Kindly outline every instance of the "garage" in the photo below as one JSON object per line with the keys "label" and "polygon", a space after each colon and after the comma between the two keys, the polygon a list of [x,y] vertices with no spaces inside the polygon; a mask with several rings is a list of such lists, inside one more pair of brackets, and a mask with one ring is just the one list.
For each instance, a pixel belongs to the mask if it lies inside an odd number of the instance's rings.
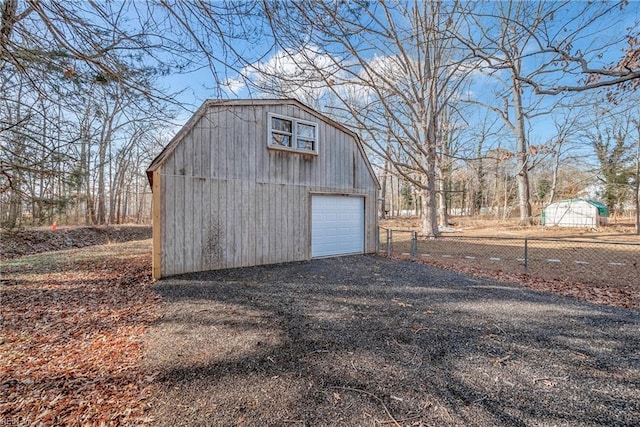
{"label": "garage", "polygon": [[375,253],[378,248],[378,220],[377,215],[379,183],[358,135],[342,125],[293,99],[249,99],[245,100],[207,100],[148,167],[147,174],[153,193],[153,274],[154,279],[185,273],[310,260],[310,258],[359,253]]}
{"label": "garage", "polygon": [[312,195],[312,258],[357,253],[364,253],[364,197]]}

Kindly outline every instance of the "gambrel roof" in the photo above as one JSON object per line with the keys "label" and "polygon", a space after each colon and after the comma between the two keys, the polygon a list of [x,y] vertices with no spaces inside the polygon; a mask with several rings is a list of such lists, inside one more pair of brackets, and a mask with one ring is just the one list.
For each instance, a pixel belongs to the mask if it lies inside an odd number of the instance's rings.
{"label": "gambrel roof", "polygon": [[210,99],[205,101],[168,144],[151,163],[146,172],[150,185],[153,186],[153,171],[162,166],[189,132],[207,112],[211,108],[227,106],[248,106],[289,105],[294,106],[312,115],[318,119],[330,125],[351,136],[356,143],[363,160],[367,167],[372,178],[379,189],[380,184],[367,157],[363,144],[359,136],[344,125],[330,118],[295,99],[288,98],[286,99],[250,99],[228,100],[220,100]]}

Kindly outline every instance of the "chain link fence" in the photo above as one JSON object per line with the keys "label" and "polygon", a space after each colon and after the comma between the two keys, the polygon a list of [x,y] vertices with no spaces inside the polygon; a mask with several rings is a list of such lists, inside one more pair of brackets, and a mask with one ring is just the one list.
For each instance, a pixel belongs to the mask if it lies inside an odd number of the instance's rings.
{"label": "chain link fence", "polygon": [[380,251],[388,255],[427,260],[435,264],[464,267],[469,266],[482,270],[511,273],[526,273],[533,277],[564,280],[594,285],[605,285],[619,287],[640,287],[640,243],[598,241],[592,240],[537,238],[506,238],[447,236],[433,239],[420,238],[415,231],[384,229],[380,228]]}

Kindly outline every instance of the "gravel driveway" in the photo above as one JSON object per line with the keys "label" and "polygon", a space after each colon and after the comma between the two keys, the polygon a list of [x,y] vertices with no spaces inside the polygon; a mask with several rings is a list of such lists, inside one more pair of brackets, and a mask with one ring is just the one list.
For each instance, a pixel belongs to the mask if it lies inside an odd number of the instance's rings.
{"label": "gravel driveway", "polygon": [[468,426],[472,425],[547,426],[640,425],[640,312],[611,308],[489,281],[474,279],[416,263],[371,256],[354,256],[306,262],[184,275],[158,281],[154,288],[165,300],[162,316],[146,335],[146,368],[156,375],[156,389],[151,404],[153,417],[157,425],[274,426]]}

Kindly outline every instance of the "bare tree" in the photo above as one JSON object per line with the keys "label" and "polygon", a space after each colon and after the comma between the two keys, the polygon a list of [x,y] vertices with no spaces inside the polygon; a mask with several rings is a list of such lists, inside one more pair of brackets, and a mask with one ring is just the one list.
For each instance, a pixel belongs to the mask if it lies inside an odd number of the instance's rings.
{"label": "bare tree", "polygon": [[542,72],[518,75],[518,79],[534,88],[535,93],[543,95],[556,95],[564,93],[589,91],[602,88],[610,89],[609,95],[612,100],[618,91],[633,90],[640,87],[640,10],[635,2],[623,0],[607,2],[579,2],[563,1],[548,5],[548,12],[541,26],[525,27],[526,22],[517,22],[522,28],[533,36],[526,57],[534,58],[541,64]]}
{"label": "bare tree", "polygon": [[579,119],[580,109],[573,110],[569,109],[565,114],[556,114],[553,118],[555,133],[550,140],[539,148],[540,153],[550,155],[551,159],[551,180],[548,191],[544,194],[543,203],[550,204],[554,202],[560,192],[560,175],[561,165],[571,159],[569,153],[576,150],[576,135],[580,126]]}
{"label": "bare tree", "polygon": [[[464,36],[458,31],[451,34],[471,50],[486,74],[503,83],[508,92],[496,93],[496,97],[503,105],[484,103],[504,120],[513,133],[516,141],[518,200],[521,222],[528,222],[531,215],[529,170],[533,167],[530,163],[529,121],[540,112],[534,110],[533,105],[541,101],[533,98],[538,94],[563,94],[601,87],[623,85],[640,77],[637,61],[637,26],[632,25],[638,18],[637,7],[628,5],[624,2],[616,3],[591,2],[587,3],[564,2],[507,2],[480,3],[479,7],[464,17],[467,23]],[[606,65],[605,58],[613,47],[621,49],[618,63]],[[610,29],[616,28],[625,20],[631,23],[626,31],[611,31],[614,37],[602,36]],[[547,110],[556,111],[556,106]],[[567,84],[573,78],[575,83]],[[581,77],[586,80],[578,82]]]}
{"label": "bare tree", "polygon": [[496,139],[501,140],[503,137],[500,133],[504,126],[495,126],[500,119],[495,117],[491,117],[489,111],[484,111],[482,116],[475,121],[476,126],[469,126],[466,130],[462,137],[474,142],[475,146],[472,144],[465,148],[470,152],[462,159],[466,166],[472,170],[474,174],[474,183],[471,188],[470,198],[472,207],[471,212],[476,215],[482,214],[483,209],[492,205],[487,179],[488,167],[491,159],[487,152],[491,147],[489,145],[491,141]]}
{"label": "bare tree", "polygon": [[528,70],[526,60],[530,45],[536,41],[538,33],[557,11],[557,5],[540,2],[516,2],[511,1],[497,3],[487,11],[467,15],[468,25],[467,33],[461,41],[471,50],[480,62],[482,70],[496,81],[501,83],[501,89],[495,92],[495,98],[503,104],[498,105],[470,100],[495,112],[512,132],[515,139],[515,153],[518,165],[516,176],[521,223],[530,223],[532,214],[530,200],[530,184],[529,173],[531,166],[529,157],[528,120],[533,114],[534,107],[528,104],[525,94],[526,85],[522,81],[521,75],[537,75],[543,72],[542,68],[536,64],[533,71]]}
{"label": "bare tree", "polygon": [[[203,48],[212,48],[214,44],[205,45],[192,36],[199,30],[195,21],[182,22],[180,12],[190,7],[201,7],[199,19],[210,26],[202,31],[210,41],[222,39],[232,27],[219,27],[214,33],[211,26],[224,24],[221,18],[233,16],[239,20],[239,4],[203,4],[129,1],[115,2],[5,0],[0,3],[0,147],[0,217],[6,225],[14,226],[24,206],[33,206],[33,212],[43,203],[62,212],[72,202],[86,205],[86,223],[105,223],[115,216],[114,207],[117,203],[113,177],[126,180],[119,172],[125,171],[117,162],[126,161],[127,156],[116,156],[120,145],[131,147],[123,138],[131,121],[155,121],[156,126],[166,127],[172,116],[169,105],[178,105],[172,94],[157,86],[156,79],[167,74],[188,72],[209,63],[213,81],[221,85],[222,79],[217,73],[228,56],[212,52],[202,55]],[[134,109],[142,114],[133,115]]]}
{"label": "bare tree", "polygon": [[[464,9],[459,2],[356,2],[335,3],[307,1],[286,4],[276,1],[265,3],[265,10],[280,50],[278,54],[281,62],[287,62],[288,68],[276,67],[271,63],[255,64],[245,69],[245,75],[252,77],[252,84],[269,91],[282,86],[265,83],[280,79],[288,84],[276,93],[291,96],[304,90],[326,101],[324,110],[350,124],[362,135],[373,157],[389,163],[400,177],[420,190],[422,203],[422,232],[426,237],[439,235],[437,220],[437,175],[438,149],[447,135],[439,127],[445,111],[470,70],[463,54],[458,50],[454,39],[446,35],[445,28],[451,29],[457,25],[456,19]],[[292,32],[293,27],[301,30]]]}
{"label": "bare tree", "polygon": [[94,86],[120,87],[122,91],[134,93],[145,99],[144,105],[138,104],[155,115],[159,110],[163,95],[152,87],[153,66],[142,60],[144,55],[154,50],[156,45],[148,31],[150,22],[148,17],[131,26],[131,14],[132,3],[68,2],[43,2],[27,0],[5,0],[0,5],[0,124],[0,184],[11,200],[13,213],[3,219],[6,225],[12,226],[16,224],[12,216],[25,205],[32,206],[32,222],[40,223],[42,206],[47,206],[49,221],[53,216],[53,211],[64,211],[72,200],[73,187],[78,181],[74,145],[82,141],[87,142],[93,135],[78,135],[77,129],[82,127],[69,124],[83,96],[91,93]]}
{"label": "bare tree", "polygon": [[636,234],[640,235],[640,117],[638,117],[633,120],[633,125],[635,126],[636,134],[637,139],[635,144],[636,146],[635,161],[634,194],[635,220],[635,224]]}

